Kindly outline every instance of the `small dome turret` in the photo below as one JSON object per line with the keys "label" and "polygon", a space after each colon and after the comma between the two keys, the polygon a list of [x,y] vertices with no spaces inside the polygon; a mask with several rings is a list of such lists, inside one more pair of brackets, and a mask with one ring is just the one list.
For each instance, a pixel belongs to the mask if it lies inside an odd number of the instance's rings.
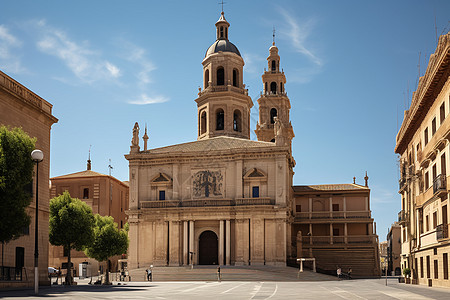
{"label": "small dome turret", "polygon": [[241,56],[240,52],[235,45],[228,40],[228,29],[230,25],[227,21],[224,16],[223,10],[219,19],[215,24],[217,33],[216,34],[217,38],[215,42],[207,49],[205,56],[206,57],[212,54],[220,52],[220,51],[225,52],[231,52]]}

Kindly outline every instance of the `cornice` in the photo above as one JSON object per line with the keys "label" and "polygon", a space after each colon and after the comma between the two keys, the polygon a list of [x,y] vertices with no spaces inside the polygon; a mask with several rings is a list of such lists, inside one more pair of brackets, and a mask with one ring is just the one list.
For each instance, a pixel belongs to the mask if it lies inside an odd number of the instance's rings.
{"label": "cornice", "polygon": [[425,75],[420,78],[417,90],[413,94],[411,106],[409,110],[405,111],[404,120],[396,138],[396,142],[395,153],[402,154],[406,149],[410,140],[419,127],[433,103],[437,94],[439,93],[447,80],[450,73],[450,33],[448,33],[439,37],[439,42],[437,47],[435,53],[431,55]]}

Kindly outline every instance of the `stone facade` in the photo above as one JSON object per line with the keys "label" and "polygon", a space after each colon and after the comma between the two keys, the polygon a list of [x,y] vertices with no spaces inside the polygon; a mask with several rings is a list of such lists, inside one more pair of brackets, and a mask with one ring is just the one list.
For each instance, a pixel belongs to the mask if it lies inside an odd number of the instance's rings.
{"label": "stone facade", "polygon": [[388,271],[388,275],[397,276],[401,275],[401,247],[402,243],[401,238],[401,227],[396,221],[391,227],[387,235],[387,249]]}
{"label": "stone facade", "polygon": [[380,275],[378,244],[378,238],[373,227],[373,220],[370,209],[370,190],[367,185],[367,178],[365,186],[354,184],[316,185],[304,186],[293,186],[295,207],[292,228],[293,235],[291,239],[296,241],[296,249],[297,257],[315,257],[317,262],[317,268],[328,274],[336,274],[336,266],[340,267],[344,273],[351,268],[353,277],[375,277]]}
{"label": "stone facade", "polygon": [[401,232],[402,236],[401,265],[402,269],[410,267],[413,282],[426,285],[450,287],[449,272],[450,239],[448,234],[449,224],[448,216],[450,212],[448,200],[449,189],[447,171],[449,167],[450,148],[449,150],[450,124],[449,116],[450,104],[450,32],[440,37],[435,53],[430,56],[429,63],[424,76],[420,78],[417,89],[413,94],[411,106],[404,114],[404,120],[396,138],[395,152],[400,155],[400,171],[399,192],[401,196],[401,210],[398,215],[398,220],[402,228]]}
{"label": "stone facade", "polygon": [[[48,263],[48,240],[49,200],[49,190],[48,190],[50,158],[50,136],[51,126],[58,121],[52,114],[52,105],[4,73],[0,71],[0,124],[12,127],[20,127],[29,135],[36,138],[36,149],[42,150],[44,154],[44,159],[39,165],[39,213],[38,217],[39,235],[39,280],[40,284],[49,284],[47,269]],[[22,252],[24,265],[22,270],[23,274],[21,281],[0,281],[0,287],[9,287],[34,286],[34,260],[35,204],[35,185],[33,185],[33,200],[28,208],[28,212],[31,217],[31,223],[29,229],[29,234],[23,236],[6,244],[1,248],[4,266],[11,267],[16,267],[16,263],[22,259],[18,257]],[[34,183],[37,179],[33,178]]]}
{"label": "stone facade", "polygon": [[[128,212],[130,227],[129,268],[156,266],[175,266],[195,264],[240,265],[278,265],[295,264],[298,257],[310,257],[319,253],[317,247],[305,247],[305,252],[298,247],[297,240],[302,227],[314,223],[309,216],[296,211],[296,202],[307,196],[298,191],[299,187],[293,186],[293,170],[295,163],[291,149],[291,143],[294,133],[290,120],[290,101],[285,90],[286,78],[280,66],[280,57],[275,43],[269,48],[268,68],[262,76],[263,87],[259,99],[259,119],[255,132],[259,141],[250,141],[250,110],[253,104],[243,83],[243,70],[244,62],[236,46],[229,41],[229,24],[222,13],[216,24],[217,40],[209,47],[203,60],[203,87],[199,91],[196,101],[198,109],[198,141],[147,150],[148,135],[144,134],[144,150],[139,147],[139,125],[135,123],[130,151],[125,157],[129,161],[130,175],[130,203]],[[352,189],[343,191],[337,188],[313,193],[323,195],[327,200],[342,203],[342,196],[332,196],[337,193],[348,195],[348,212],[344,208],[343,215],[348,214],[348,219],[330,218],[330,212],[320,220],[323,224],[338,223],[335,228],[348,228],[348,242],[338,245],[337,240],[329,232],[322,234],[332,246],[320,247],[323,251],[336,250],[342,256],[352,249],[352,254],[361,254],[369,257],[369,263],[360,268],[353,266],[361,276],[377,276],[379,272],[378,263],[377,238],[372,229],[373,220],[370,216],[368,187],[352,185]],[[361,237],[358,245],[351,245],[355,235]],[[350,219],[355,212],[363,214],[361,219]],[[311,225],[316,233],[316,225]]]}
{"label": "stone facade", "polygon": [[[117,179],[111,176],[95,172],[91,170],[91,161],[88,159],[87,170],[79,172],[51,178],[50,193],[50,199],[60,195],[65,191],[69,191],[71,197],[80,199],[89,205],[92,209],[94,214],[99,214],[103,216],[112,216],[117,224],[119,229],[122,229],[127,221],[127,216],[125,212],[128,208],[128,199],[129,189],[128,184]],[[56,268],[62,267],[62,263],[67,262],[67,256],[62,246],[54,246],[50,245],[49,260],[49,265]],[[71,260],[78,275],[78,264],[87,262],[91,265],[90,269],[94,272],[98,270],[99,264],[96,260],[89,258],[81,251],[72,250],[71,255]],[[111,270],[117,270],[117,260],[121,257],[113,257],[111,260]],[[102,263],[106,268],[106,262]]]}

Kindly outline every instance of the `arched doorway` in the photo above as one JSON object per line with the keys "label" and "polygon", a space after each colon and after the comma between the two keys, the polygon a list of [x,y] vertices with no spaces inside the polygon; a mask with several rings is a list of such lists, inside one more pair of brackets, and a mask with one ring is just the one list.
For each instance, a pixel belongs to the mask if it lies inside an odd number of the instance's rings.
{"label": "arched doorway", "polygon": [[199,238],[199,265],[218,265],[218,237],[213,231],[207,230],[202,233]]}

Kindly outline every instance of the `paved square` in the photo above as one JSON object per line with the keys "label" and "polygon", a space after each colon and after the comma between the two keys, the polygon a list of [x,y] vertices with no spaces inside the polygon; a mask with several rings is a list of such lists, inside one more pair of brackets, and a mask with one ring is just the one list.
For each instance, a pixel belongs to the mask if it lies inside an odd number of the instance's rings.
{"label": "paved square", "polygon": [[35,299],[44,298],[73,299],[181,299],[185,300],[194,299],[312,299],[316,300],[325,299],[412,299],[450,299],[450,289],[432,288],[421,286],[400,284],[394,279],[389,279],[386,287],[384,279],[365,279],[363,280],[299,281],[295,282],[277,281],[224,281],[156,282],[129,282],[119,285],[115,281],[113,286],[94,286],[88,285],[86,280],[80,282],[80,285],[71,287],[57,286],[40,288],[40,297],[33,296],[33,290],[0,292],[0,298],[7,299]]}

